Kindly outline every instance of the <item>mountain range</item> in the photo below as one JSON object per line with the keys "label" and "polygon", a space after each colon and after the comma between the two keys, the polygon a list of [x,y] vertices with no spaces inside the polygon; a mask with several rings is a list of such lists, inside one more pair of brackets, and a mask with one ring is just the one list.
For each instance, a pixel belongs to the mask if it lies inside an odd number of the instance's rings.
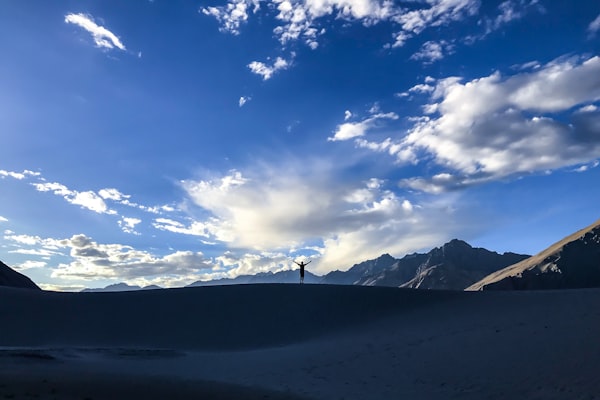
{"label": "mountain range", "polygon": [[92,289],[88,288],[82,290],[82,292],[112,292],[129,291],[146,290],[163,289],[159,286],[155,285],[151,285],[142,287],[135,285],[129,285],[125,283],[118,283],[112,284],[107,286],[103,288],[96,288]]}
{"label": "mountain range", "polygon": [[[305,283],[317,284],[380,286],[423,289],[469,290],[522,290],[600,287],[600,219],[593,224],[568,236],[534,256],[513,253],[509,252],[501,254],[481,248],[474,248],[464,241],[455,239],[426,253],[413,253],[397,259],[388,254],[356,264],[344,271],[336,270],[320,277],[306,270]],[[299,283],[298,270],[287,270],[274,273],[268,272],[209,281],[197,281],[187,286],[205,286],[266,283]],[[39,289],[30,279],[0,262],[0,286],[10,286]],[[154,285],[142,287],[119,283],[99,289],[85,289],[84,292],[122,291],[160,289]]]}
{"label": "mountain range", "polygon": [[[482,248],[474,248],[464,241],[455,239],[424,254],[416,253],[397,259],[388,254],[356,264],[346,271],[333,271],[321,277],[307,272],[305,278],[305,283],[313,283],[343,285],[383,286],[426,289],[439,289],[462,290],[491,273],[525,259],[530,256],[512,253],[499,254]],[[270,272],[211,281],[201,281],[195,282],[188,286],[207,286],[229,284],[268,283],[295,283],[299,281],[299,273],[295,270],[274,273]]]}

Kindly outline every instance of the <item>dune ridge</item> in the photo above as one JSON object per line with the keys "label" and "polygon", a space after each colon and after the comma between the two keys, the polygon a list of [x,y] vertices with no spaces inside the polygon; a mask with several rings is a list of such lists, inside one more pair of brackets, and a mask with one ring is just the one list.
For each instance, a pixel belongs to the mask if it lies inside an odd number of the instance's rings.
{"label": "dune ridge", "polygon": [[[245,285],[110,293],[56,293],[0,288],[0,394],[24,393],[30,387],[43,399],[45,382],[53,382],[66,399],[111,399],[141,397],[157,382],[164,382],[156,390],[168,398],[207,398],[212,381],[222,399],[246,398],[239,393],[250,393],[253,398],[330,400],[335,399],[357,400],[404,399],[440,400],[454,398],[466,400],[497,399],[600,399],[600,289],[529,291],[453,292],[354,286],[298,285]],[[67,396],[84,382],[86,390]],[[178,387],[183,389],[170,397],[169,390]]]}

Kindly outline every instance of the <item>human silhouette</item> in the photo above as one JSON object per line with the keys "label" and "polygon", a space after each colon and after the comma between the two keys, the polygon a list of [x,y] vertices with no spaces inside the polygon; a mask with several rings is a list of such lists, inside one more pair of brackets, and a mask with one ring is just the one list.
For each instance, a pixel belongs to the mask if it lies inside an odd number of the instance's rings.
{"label": "human silhouette", "polygon": [[303,284],[304,282],[304,278],[305,266],[309,264],[312,260],[309,260],[306,264],[303,260],[299,263],[295,261],[293,262],[296,264],[300,266],[300,284]]}

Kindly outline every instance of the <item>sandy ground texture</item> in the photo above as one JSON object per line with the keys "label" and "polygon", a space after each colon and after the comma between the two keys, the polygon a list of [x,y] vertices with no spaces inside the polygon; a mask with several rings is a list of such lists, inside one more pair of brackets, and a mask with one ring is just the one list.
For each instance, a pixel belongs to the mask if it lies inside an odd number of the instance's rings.
{"label": "sandy ground texture", "polygon": [[289,398],[328,399],[600,399],[600,289],[529,292],[454,292],[312,285],[249,285],[234,287],[197,288],[128,293],[67,294],[63,293],[33,293],[23,290],[0,288],[0,398],[92,399],[117,398],[280,399]]}

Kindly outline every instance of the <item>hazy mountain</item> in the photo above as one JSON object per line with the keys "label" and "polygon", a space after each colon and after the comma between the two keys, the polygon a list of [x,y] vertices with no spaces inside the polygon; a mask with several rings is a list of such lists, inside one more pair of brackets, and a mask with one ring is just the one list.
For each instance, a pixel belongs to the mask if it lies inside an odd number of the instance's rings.
{"label": "hazy mountain", "polygon": [[325,283],[366,285],[371,286],[388,286],[427,289],[445,289],[462,290],[473,283],[493,272],[522,260],[530,256],[511,253],[500,254],[481,248],[474,248],[465,242],[455,239],[440,247],[436,248],[425,254],[414,253],[397,260],[386,254],[374,260],[366,261],[354,266],[346,272],[336,271],[326,275],[321,282]]}
{"label": "hazy mountain", "polygon": [[[500,254],[480,248],[472,248],[469,244],[455,239],[441,247],[436,248],[425,254],[416,253],[397,259],[388,254],[384,254],[376,259],[364,261],[354,265],[346,271],[335,270],[321,277],[306,271],[305,283],[314,283],[344,285],[385,286],[430,289],[446,289],[463,290],[468,286],[493,272],[520,261],[530,256],[511,253]],[[269,272],[208,281],[197,281],[188,286],[206,286],[259,283],[299,283],[299,275],[298,270],[276,272]]]}
{"label": "hazy mountain", "polygon": [[600,287],[600,219],[593,224],[567,237],[534,256],[528,259],[496,272],[471,285],[467,290],[475,290],[514,289],[519,290]]}
{"label": "hazy mountain", "polygon": [[[297,270],[290,270],[277,272],[275,273],[271,272],[259,273],[255,275],[242,275],[235,278],[226,278],[208,281],[197,281],[189,285],[189,287],[196,286],[211,286],[222,285],[245,284],[268,283],[299,283],[299,271]],[[307,271],[305,271],[305,276],[304,283],[319,283],[322,278]]]}
{"label": "hazy mountain", "polygon": [[113,284],[107,286],[103,288],[88,289],[84,289],[80,292],[112,292],[127,291],[146,290],[163,289],[159,286],[155,285],[151,285],[142,287],[135,285],[129,285],[125,283],[119,283]]}
{"label": "hazy mountain", "polygon": [[34,289],[41,290],[31,279],[7,266],[7,265],[0,261],[0,286],[6,286],[22,288]]}

